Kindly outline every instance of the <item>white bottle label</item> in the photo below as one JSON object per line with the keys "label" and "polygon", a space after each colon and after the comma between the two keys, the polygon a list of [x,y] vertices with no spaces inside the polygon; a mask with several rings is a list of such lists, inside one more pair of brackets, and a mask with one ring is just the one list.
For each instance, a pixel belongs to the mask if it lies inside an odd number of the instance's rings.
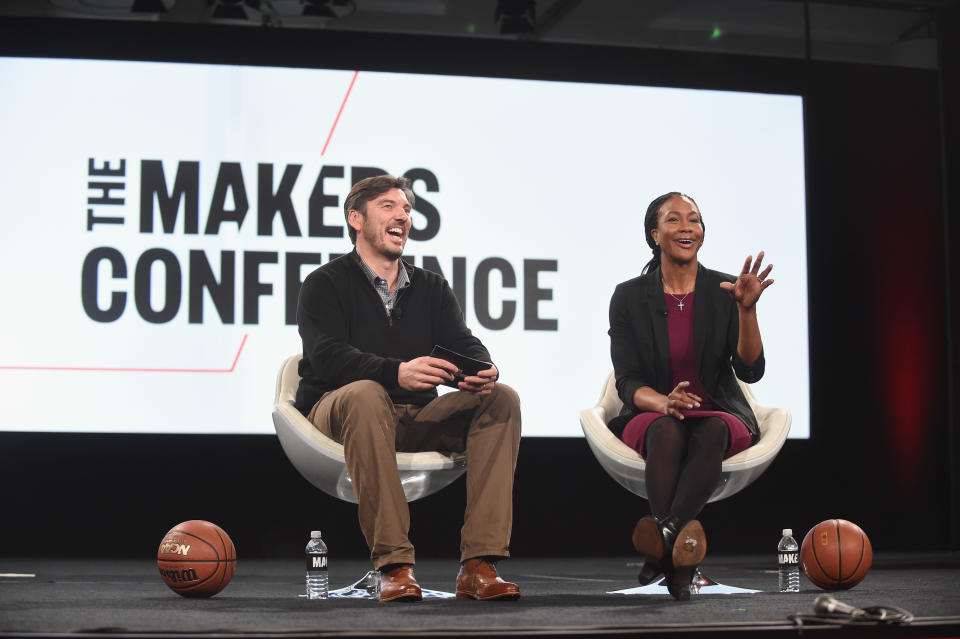
{"label": "white bottle label", "polygon": [[779,564],[782,565],[790,565],[790,566],[799,564],[798,553],[796,552],[779,552]]}
{"label": "white bottle label", "polygon": [[307,571],[326,570],[327,568],[327,555],[307,555]]}

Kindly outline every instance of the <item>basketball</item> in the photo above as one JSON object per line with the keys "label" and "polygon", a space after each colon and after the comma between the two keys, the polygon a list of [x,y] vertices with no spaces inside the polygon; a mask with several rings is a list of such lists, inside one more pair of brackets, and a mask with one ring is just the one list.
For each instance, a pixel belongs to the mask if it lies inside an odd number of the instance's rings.
{"label": "basketball", "polygon": [[871,567],[873,558],[872,547],[867,536],[861,528],[854,523],[841,519],[832,519],[821,522],[807,533],[802,542],[800,552],[800,563],[803,571],[812,583],[824,589],[831,590],[848,589],[857,585],[867,574]]}
{"label": "basketball", "polygon": [[236,552],[233,542],[224,530],[211,522],[200,520],[190,520],[177,525],[167,532],[160,544],[157,554],[157,564],[163,582],[175,592],[185,597],[210,597],[221,591],[229,584],[236,567]]}

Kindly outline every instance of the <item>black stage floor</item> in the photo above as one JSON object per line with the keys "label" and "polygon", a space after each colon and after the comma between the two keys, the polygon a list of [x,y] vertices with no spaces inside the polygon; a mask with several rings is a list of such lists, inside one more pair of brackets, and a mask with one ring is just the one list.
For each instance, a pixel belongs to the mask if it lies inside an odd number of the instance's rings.
{"label": "black stage floor", "polygon": [[[683,604],[665,595],[623,595],[606,593],[635,586],[636,558],[514,559],[500,564],[502,575],[520,584],[524,596],[517,602],[485,602],[446,600],[383,604],[374,601],[338,599],[312,601],[297,597],[303,590],[303,559],[241,561],[231,584],[211,599],[185,599],[173,593],[160,580],[155,564],[149,560],[0,558],[0,633],[0,637],[48,637],[66,633],[90,636],[339,636],[430,635],[519,636],[537,634],[576,636],[699,635],[721,632],[765,636],[843,636],[960,637],[960,555],[878,555],[868,577],[856,588],[831,594],[854,607],[895,606],[911,612],[916,618],[909,626],[859,626],[854,629],[808,622],[801,629],[788,618],[794,613],[812,614],[814,599],[823,592],[801,577],[801,593],[778,594],[776,570],[769,557],[709,557],[702,567],[706,575],[724,584],[763,591],[755,594],[702,594]],[[423,588],[453,591],[457,562],[431,559],[418,562],[417,574]],[[334,556],[329,567],[333,587],[347,585],[368,570],[368,563],[360,559],[338,560]]]}

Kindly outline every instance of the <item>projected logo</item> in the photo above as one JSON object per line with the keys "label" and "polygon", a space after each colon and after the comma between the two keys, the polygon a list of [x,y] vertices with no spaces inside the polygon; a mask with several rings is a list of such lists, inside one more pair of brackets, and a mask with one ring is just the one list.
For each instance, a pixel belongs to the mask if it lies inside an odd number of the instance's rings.
{"label": "projected logo", "polygon": [[[209,198],[202,199],[199,161],[179,161],[171,181],[161,160],[145,159],[139,162],[139,185],[128,180],[127,159],[108,161],[88,159],[86,229],[91,233],[132,222],[139,234],[207,238],[219,235],[226,225],[241,233],[254,224],[257,238],[273,238],[278,225],[284,238],[344,238],[346,234],[339,196],[327,180],[345,178],[347,166],[324,165],[316,175],[307,201],[295,207],[293,191],[303,167],[297,164],[284,165],[278,186],[274,186],[275,165],[257,163],[254,194],[249,193],[241,163],[220,162]],[[116,246],[100,246],[90,249],[82,263],[81,296],[84,313],[94,321],[108,323],[120,319],[126,312],[134,312],[145,322],[164,325],[185,311],[189,324],[205,324],[204,295],[209,296],[220,324],[260,325],[260,298],[280,294],[283,300],[283,322],[295,325],[297,296],[302,282],[302,266],[322,264],[324,253],[295,251],[223,250],[213,253],[199,247],[178,252],[168,247],[153,247],[131,256]],[[521,321],[523,330],[557,331],[559,320],[540,316],[538,304],[553,299],[554,290],[539,283],[541,273],[558,271],[557,259],[523,259],[520,265],[498,256],[477,259],[469,278],[474,296],[467,300],[468,256],[451,256],[442,264],[440,255],[420,256],[420,265],[447,278],[464,312],[470,307],[481,327],[499,331]],[[430,241],[440,233],[441,213],[431,201],[415,190],[414,211],[420,216],[409,234],[412,241]],[[413,168],[404,173],[416,187],[422,184],[429,193],[439,192],[439,180],[431,169]],[[518,272],[523,286],[519,299],[491,299],[491,281],[507,289],[517,288]],[[350,184],[388,171],[370,166],[351,166]],[[282,282],[262,278],[262,266],[282,263]],[[129,190],[137,193],[139,209],[130,221],[124,210]],[[305,229],[298,220],[297,209],[306,210]],[[343,253],[329,252],[326,259],[338,258]],[[523,319],[518,318],[518,302],[523,304]]]}

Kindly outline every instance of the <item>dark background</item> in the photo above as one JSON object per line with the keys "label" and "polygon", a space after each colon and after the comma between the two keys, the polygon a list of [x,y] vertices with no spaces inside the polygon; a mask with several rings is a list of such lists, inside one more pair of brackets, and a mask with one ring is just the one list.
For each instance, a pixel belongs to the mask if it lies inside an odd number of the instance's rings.
{"label": "dark background", "polygon": [[[0,18],[0,55],[137,59],[480,75],[802,94],[805,102],[810,331],[811,439],[789,442],[763,477],[734,497],[706,507],[702,515],[714,553],[773,553],[782,527],[792,527],[798,539],[820,520],[841,516],[862,525],[877,551],[959,549],[958,528],[956,335],[957,225],[946,212],[957,208],[958,45],[941,42],[940,71],[830,62],[593,46],[379,34],[239,29],[219,26]],[[197,518],[217,522],[234,538],[241,558],[299,556],[311,529],[321,528],[334,556],[365,556],[354,507],[318,492],[295,472],[273,436],[185,436],[0,433],[0,556],[152,556],[164,532],[180,521]],[[581,438],[523,440],[517,473],[513,553],[520,556],[617,555],[632,553],[628,535],[647,504],[615,484],[602,470]],[[412,538],[421,556],[457,557],[465,489],[462,478],[450,488],[412,504]],[[598,205],[629,196],[629,185],[596,194]],[[957,33],[957,11],[944,9],[939,27]],[[52,391],[49,404],[36,409],[68,413]],[[777,207],[743,192],[743,206]],[[271,389],[264,389],[263,423],[269,425]],[[158,390],[157,402],[177,401]],[[758,239],[777,228],[756,228]]]}

